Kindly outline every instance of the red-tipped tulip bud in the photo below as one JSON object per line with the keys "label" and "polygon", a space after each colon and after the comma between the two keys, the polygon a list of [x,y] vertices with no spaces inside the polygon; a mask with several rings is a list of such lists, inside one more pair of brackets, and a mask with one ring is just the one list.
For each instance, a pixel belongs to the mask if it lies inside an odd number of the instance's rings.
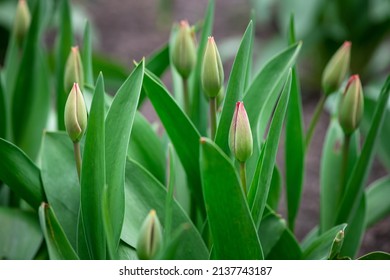
{"label": "red-tipped tulip bud", "polygon": [[345,90],[341,97],[339,107],[338,116],[340,124],[345,134],[348,135],[352,134],[358,127],[363,115],[364,107],[364,99],[362,87],[360,80],[358,75],[354,75],[350,77]]}
{"label": "red-tipped tulip bud", "polygon": [[334,92],[339,88],[345,77],[348,71],[350,62],[351,42],[346,41],[338,50],[329,61],[323,73],[322,78],[322,88],[326,96]]}
{"label": "red-tipped tulip bud", "polygon": [[196,61],[196,50],[194,36],[193,32],[189,25],[187,21],[181,21],[179,29],[174,43],[172,55],[172,60],[173,64],[183,79],[187,79],[195,65]]}
{"label": "red-tipped tulip bud", "polygon": [[83,67],[79,51],[79,49],[76,45],[75,47],[72,47],[68,57],[67,60],[65,67],[64,84],[64,88],[65,92],[68,92],[72,87],[74,83],[78,83],[79,87],[82,88],[84,87],[84,74]]}
{"label": "red-tipped tulip bud", "polygon": [[252,154],[253,148],[253,141],[251,129],[249,121],[243,102],[237,102],[232,121],[229,134],[229,146],[231,151],[237,160],[241,162],[245,162]]}
{"label": "red-tipped tulip bud", "polygon": [[28,31],[31,19],[31,17],[29,9],[27,4],[25,0],[19,0],[16,10],[16,11],[13,29],[14,27],[14,33],[16,37],[17,42],[20,44],[22,43],[24,38]]}
{"label": "red-tipped tulip bud", "polygon": [[224,73],[220,56],[215,42],[213,37],[209,37],[205,52],[204,54],[202,67],[201,78],[203,88],[206,95],[211,98],[216,97],[219,93],[223,85]]}
{"label": "red-tipped tulip bud", "polygon": [[83,135],[86,129],[87,123],[87,112],[83,96],[79,87],[77,83],[75,83],[68,97],[65,107],[64,117],[66,130],[69,136],[74,143],[79,142]]}
{"label": "red-tipped tulip bud", "polygon": [[139,235],[137,243],[137,254],[140,260],[150,260],[155,258],[159,252],[162,247],[163,243],[162,228],[157,216],[155,210],[151,210],[142,225]]}

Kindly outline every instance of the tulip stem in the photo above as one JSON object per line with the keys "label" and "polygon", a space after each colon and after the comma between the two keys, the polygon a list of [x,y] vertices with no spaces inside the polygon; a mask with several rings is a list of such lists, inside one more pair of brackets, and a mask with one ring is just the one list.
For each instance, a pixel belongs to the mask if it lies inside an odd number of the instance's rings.
{"label": "tulip stem", "polygon": [[246,163],[244,162],[240,162],[240,176],[243,190],[245,195],[247,194],[246,181]]}
{"label": "tulip stem", "polygon": [[187,115],[189,115],[190,111],[190,101],[189,94],[188,83],[188,79],[184,78],[183,79],[183,94],[184,110]]}
{"label": "tulip stem", "polygon": [[342,163],[340,176],[339,201],[340,204],[344,196],[346,187],[347,180],[348,158],[350,143],[350,139],[351,139],[350,135],[345,135],[344,140],[344,142],[342,150]]}
{"label": "tulip stem", "polygon": [[306,151],[308,150],[311,142],[312,138],[314,132],[320,116],[323,110],[325,104],[326,98],[327,97],[323,94],[320,99],[316,107],[308,129],[306,135],[306,144],[305,142]]}
{"label": "tulip stem", "polygon": [[211,96],[209,104],[210,108],[210,123],[211,135],[211,139],[214,140],[215,138],[217,122],[216,121],[216,98]]}
{"label": "tulip stem", "polygon": [[74,154],[76,163],[76,167],[79,180],[80,182],[81,178],[81,165],[82,161],[81,157],[80,144],[79,142],[74,142]]}

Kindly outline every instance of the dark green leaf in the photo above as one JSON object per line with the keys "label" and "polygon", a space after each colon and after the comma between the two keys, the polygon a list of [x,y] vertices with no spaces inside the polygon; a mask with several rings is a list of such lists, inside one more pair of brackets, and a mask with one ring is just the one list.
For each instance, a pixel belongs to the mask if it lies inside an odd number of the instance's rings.
{"label": "dark green leaf", "polygon": [[207,214],[209,224],[213,241],[213,249],[217,259],[263,259],[263,253],[254,223],[252,219],[246,199],[234,166],[231,161],[218,146],[206,138],[202,138],[201,143],[200,165],[201,169],[202,183]]}
{"label": "dark green leaf", "polygon": [[278,209],[281,194],[282,184],[282,177],[278,167],[275,164],[274,169],[272,175],[271,183],[269,193],[267,200],[267,205],[276,212]]}
{"label": "dark green leaf", "polygon": [[130,71],[122,64],[104,56],[103,55],[93,54],[92,67],[93,71],[94,71],[93,75],[94,77],[98,76],[100,72],[105,73],[105,84],[108,89],[115,89],[119,88],[128,77]]}
{"label": "dark green leaf", "polygon": [[106,259],[106,245],[105,232],[102,217],[102,195],[105,183],[105,118],[104,87],[103,76],[100,74],[97,81],[91,107],[85,141],[84,153],[82,162],[81,177],[81,211],[88,248],[93,259]]}
{"label": "dark green leaf", "polygon": [[18,209],[6,208],[0,207],[0,218],[1,222],[0,239],[0,260],[4,259],[15,260],[28,260],[33,259],[39,248],[42,242],[43,238],[37,217],[35,213]]}
{"label": "dark green leaf", "polygon": [[46,243],[48,248],[49,254],[51,260],[77,260],[78,256],[73,249],[66,236],[53,211],[49,205],[43,202],[39,209],[39,216],[40,220],[41,228],[45,237]]}
{"label": "dark green leaf", "polygon": [[358,260],[390,260],[390,254],[385,252],[378,251],[376,252],[372,252],[365,255],[359,258]]}
{"label": "dark green leaf", "polygon": [[91,34],[90,25],[88,21],[86,21],[83,37],[82,59],[84,73],[85,83],[89,85],[93,85],[94,83],[93,75],[92,62],[92,41]]}
{"label": "dark green leaf", "polygon": [[243,100],[244,95],[247,66],[250,56],[250,52],[253,41],[253,33],[252,31],[253,25],[250,21],[241,41],[240,46],[233,64],[225,96],[224,103],[215,138],[215,143],[223,150],[225,154],[229,155],[228,139],[229,131],[235,107],[237,101]]}
{"label": "dark green leaf", "polygon": [[372,226],[379,221],[389,215],[390,211],[390,205],[389,201],[390,193],[390,175],[380,179],[374,182],[370,185],[366,191],[367,199],[367,205],[366,226],[367,228]]}
{"label": "dark green leaf", "polygon": [[0,138],[6,139],[7,127],[7,115],[6,111],[7,109],[5,101],[5,94],[1,78],[0,81]]}
{"label": "dark green leaf", "polygon": [[147,58],[146,57],[146,62],[145,66],[150,72],[154,73],[157,77],[161,77],[161,76],[166,70],[169,66],[170,63],[169,58],[169,46],[170,45],[166,44],[159,49]]}
{"label": "dark green leaf", "polygon": [[165,218],[164,241],[167,245],[171,238],[172,228],[173,208],[175,180],[176,178],[176,173],[175,166],[176,168],[175,159],[175,155],[173,146],[169,142],[168,147],[168,154],[167,185],[167,193],[165,207]]}
{"label": "dark green leaf", "polygon": [[13,144],[2,139],[0,139],[0,180],[9,186],[12,191],[13,191],[28,203],[35,209],[37,210],[41,203],[46,200],[42,184],[40,171],[26,155],[26,154]]}

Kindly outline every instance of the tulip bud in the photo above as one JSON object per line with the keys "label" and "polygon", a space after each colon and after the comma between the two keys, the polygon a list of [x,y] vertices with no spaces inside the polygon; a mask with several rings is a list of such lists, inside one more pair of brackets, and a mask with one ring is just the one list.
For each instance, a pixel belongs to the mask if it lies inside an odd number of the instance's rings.
{"label": "tulip bud", "polygon": [[66,130],[69,136],[74,143],[79,142],[83,135],[85,131],[87,124],[87,113],[86,108],[82,94],[79,87],[77,83],[75,83],[68,97],[65,107],[64,117]]}
{"label": "tulip bud", "polygon": [[223,85],[224,74],[221,59],[216,45],[213,37],[209,36],[208,41],[204,55],[201,76],[202,85],[205,92],[207,96],[212,97],[216,97],[220,91]]}
{"label": "tulip bud", "polygon": [[21,45],[25,36],[28,31],[31,19],[31,17],[29,9],[27,4],[25,0],[19,0],[16,10],[16,12],[14,24],[13,29],[14,27],[14,33],[16,37],[17,42]]}
{"label": "tulip bud", "polygon": [[232,121],[229,134],[229,146],[231,151],[237,160],[241,162],[245,162],[252,154],[253,148],[253,141],[251,129],[249,121],[243,102],[237,102]]}
{"label": "tulip bud", "polygon": [[65,92],[68,92],[72,87],[74,83],[78,83],[79,87],[83,88],[84,84],[84,76],[83,67],[79,51],[79,49],[76,45],[75,47],[72,47],[66,63],[65,67],[64,86]]}
{"label": "tulip bud", "polygon": [[350,77],[345,90],[340,99],[338,114],[339,122],[345,134],[348,135],[352,134],[358,126],[362,118],[364,109],[364,100],[362,86],[358,75],[354,75]]}
{"label": "tulip bud", "polygon": [[190,27],[187,21],[181,21],[180,24],[179,30],[176,37],[173,48],[172,56],[172,60],[173,64],[183,79],[187,79],[195,65],[196,61],[196,50],[194,37],[193,32]]}
{"label": "tulip bud", "polygon": [[162,247],[163,238],[161,226],[157,216],[155,210],[151,210],[142,225],[140,231],[137,243],[137,254],[140,260],[147,260],[154,259]]}
{"label": "tulip bud", "polygon": [[346,41],[338,50],[329,61],[323,73],[322,78],[322,88],[326,96],[336,91],[340,86],[346,75],[349,68],[351,46],[351,42]]}
{"label": "tulip bud", "polygon": [[333,241],[333,243],[331,249],[330,256],[329,254],[329,259],[335,259],[339,254],[341,250],[343,244],[344,238],[344,231],[342,230],[340,230],[337,234]]}

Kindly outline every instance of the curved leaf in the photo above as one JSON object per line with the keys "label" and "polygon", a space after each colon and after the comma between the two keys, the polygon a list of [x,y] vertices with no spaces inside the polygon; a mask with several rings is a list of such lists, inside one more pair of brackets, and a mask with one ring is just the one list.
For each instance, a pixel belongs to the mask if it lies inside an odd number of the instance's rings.
{"label": "curved leaf", "polygon": [[390,205],[389,201],[390,193],[390,175],[380,179],[374,182],[368,187],[366,191],[367,201],[367,205],[366,226],[367,228],[372,226],[379,221],[389,215],[390,211]]}
{"label": "curved leaf", "polygon": [[378,251],[376,252],[372,252],[365,255],[357,259],[360,260],[390,260],[390,254],[385,252]]}
{"label": "curved leaf", "polygon": [[246,199],[235,169],[231,161],[226,156],[223,151],[210,140],[202,137],[200,147],[201,145],[200,163],[203,189],[207,215],[213,241],[213,247],[214,253],[217,259],[263,259],[263,253],[254,223],[252,219]]}

